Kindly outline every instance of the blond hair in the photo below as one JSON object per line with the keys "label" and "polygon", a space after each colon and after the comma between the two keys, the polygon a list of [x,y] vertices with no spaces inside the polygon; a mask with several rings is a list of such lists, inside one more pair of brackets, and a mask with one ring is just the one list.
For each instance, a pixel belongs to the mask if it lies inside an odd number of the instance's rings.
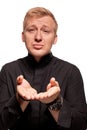
{"label": "blond hair", "polygon": [[30,18],[34,17],[38,18],[46,16],[50,16],[53,20],[55,24],[55,34],[57,31],[58,25],[56,20],[54,16],[48,9],[41,7],[34,7],[36,8],[32,8],[29,10],[28,11],[25,16],[24,18],[23,25],[23,30],[25,30],[27,23],[29,19]]}

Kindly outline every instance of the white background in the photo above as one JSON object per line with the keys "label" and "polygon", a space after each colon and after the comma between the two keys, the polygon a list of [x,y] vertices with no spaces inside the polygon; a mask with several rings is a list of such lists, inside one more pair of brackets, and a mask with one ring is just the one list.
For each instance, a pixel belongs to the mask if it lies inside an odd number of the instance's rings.
{"label": "white background", "polygon": [[52,50],[54,55],[65,60],[70,62],[74,64],[79,68],[81,72],[83,77],[85,90],[86,98],[87,99],[87,53],[87,46],[86,48],[87,40],[87,1],[85,0],[4,0],[1,2],[0,0],[0,69],[6,63],[12,61],[21,57],[23,57],[28,54],[27,53],[25,46],[21,39],[22,25],[23,19],[25,15],[25,14],[28,10],[29,9],[36,6],[42,6],[47,8],[53,12],[57,20],[59,25],[58,34],[58,40],[57,44],[53,46]]}

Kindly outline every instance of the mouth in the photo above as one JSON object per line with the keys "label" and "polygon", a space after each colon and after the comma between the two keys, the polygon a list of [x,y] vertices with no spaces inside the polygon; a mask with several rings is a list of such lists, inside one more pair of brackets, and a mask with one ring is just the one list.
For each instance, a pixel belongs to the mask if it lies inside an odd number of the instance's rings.
{"label": "mouth", "polygon": [[34,49],[38,49],[36,50],[42,49],[43,45],[41,44],[33,44]]}

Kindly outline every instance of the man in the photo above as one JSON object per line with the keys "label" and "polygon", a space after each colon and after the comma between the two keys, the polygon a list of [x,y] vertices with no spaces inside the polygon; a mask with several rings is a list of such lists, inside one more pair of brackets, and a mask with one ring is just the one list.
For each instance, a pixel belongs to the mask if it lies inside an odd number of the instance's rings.
{"label": "man", "polygon": [[52,46],[57,42],[57,31],[58,25],[56,20],[53,14],[48,10],[44,8],[40,7],[36,7],[29,10],[26,14],[24,19],[23,26],[22,39],[25,44],[28,51],[28,56],[17,60],[7,64],[2,67],[0,74],[0,130],[29,130],[45,129],[50,130],[85,130],[86,126],[86,117],[85,112],[86,104],[84,91],[83,82],[81,74],[79,70],[76,66],[72,64],[62,60],[54,56],[51,51]]}

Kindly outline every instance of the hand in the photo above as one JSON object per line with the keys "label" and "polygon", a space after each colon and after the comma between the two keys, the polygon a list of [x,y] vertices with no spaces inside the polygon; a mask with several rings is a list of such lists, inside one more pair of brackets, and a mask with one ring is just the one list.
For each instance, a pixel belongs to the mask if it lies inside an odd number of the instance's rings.
{"label": "hand", "polygon": [[36,95],[36,99],[42,102],[43,103],[49,103],[53,101],[59,96],[60,92],[60,88],[58,83],[53,76],[50,80],[50,82],[47,86],[46,92],[40,92],[40,93]]}
{"label": "hand", "polygon": [[35,99],[35,95],[37,94],[37,91],[33,88],[31,86],[27,80],[26,81],[22,75],[21,75],[17,77],[17,95],[23,99],[26,100],[26,101]]}

